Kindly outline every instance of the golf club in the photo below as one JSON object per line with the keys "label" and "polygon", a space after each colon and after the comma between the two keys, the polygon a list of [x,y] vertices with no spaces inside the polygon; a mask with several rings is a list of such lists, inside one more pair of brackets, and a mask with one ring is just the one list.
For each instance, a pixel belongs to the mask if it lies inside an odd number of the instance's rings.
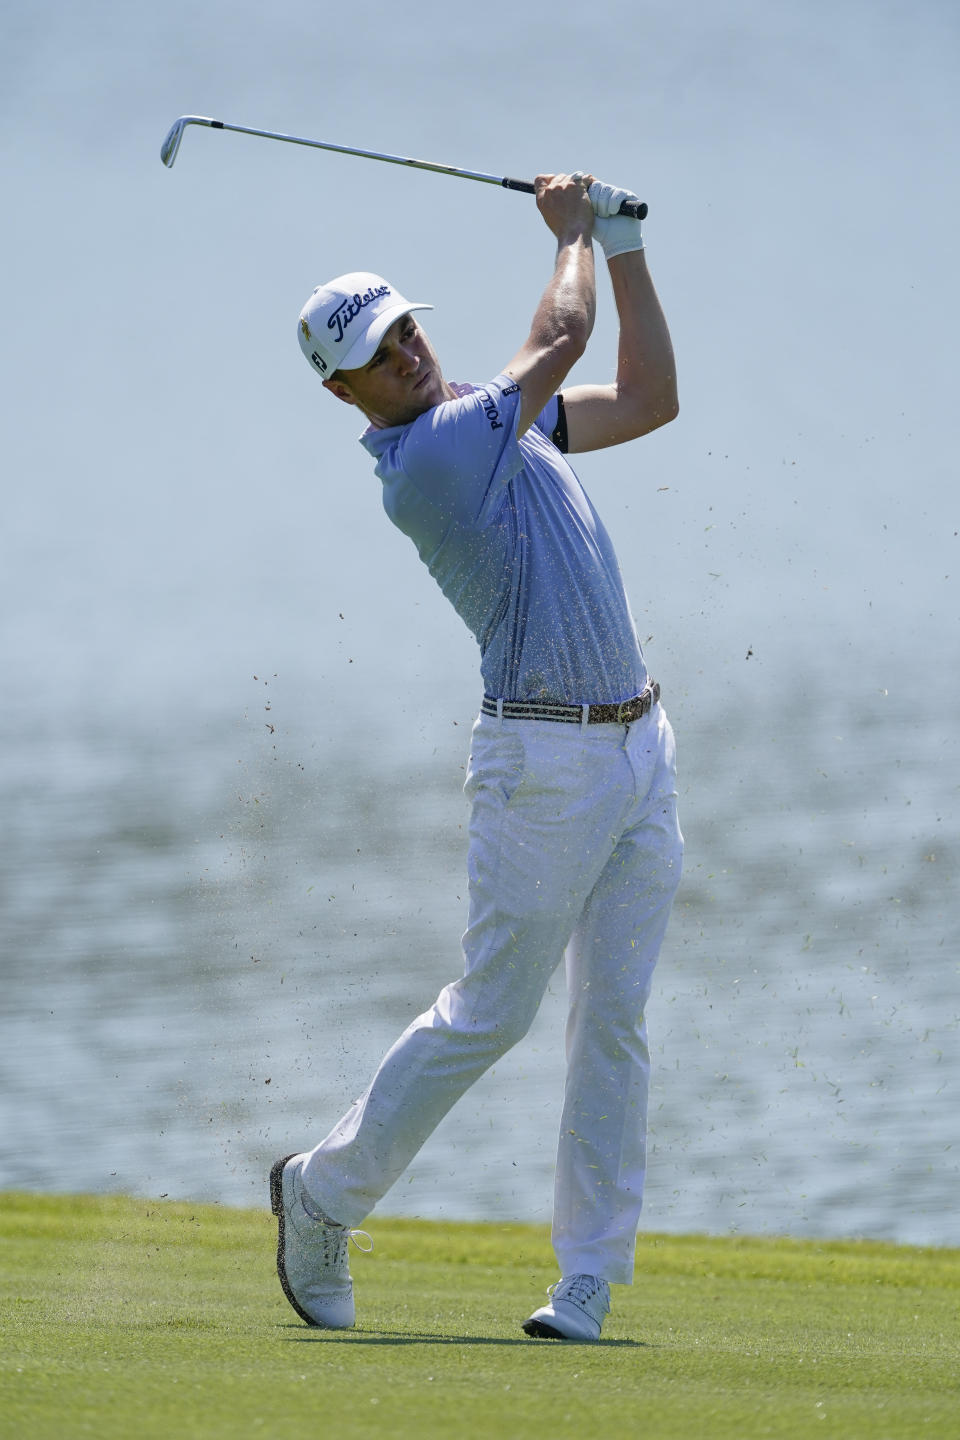
{"label": "golf club", "polygon": [[[505,188],[530,194],[535,194],[535,186],[531,182],[466,170],[452,166],[350,147],[237,125],[202,116],[182,116],[176,120],[164,140],[160,154],[165,167],[173,167],[186,126],[194,124],[256,136],[420,169],[501,186]],[[624,200],[618,213],[640,219],[645,218],[649,207],[644,203]]]}

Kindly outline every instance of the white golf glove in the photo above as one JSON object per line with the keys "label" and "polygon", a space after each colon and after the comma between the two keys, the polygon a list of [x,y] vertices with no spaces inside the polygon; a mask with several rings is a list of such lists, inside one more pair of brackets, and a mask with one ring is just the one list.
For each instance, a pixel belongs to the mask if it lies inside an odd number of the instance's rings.
{"label": "white golf glove", "polygon": [[593,234],[603,250],[607,261],[617,255],[642,249],[644,245],[640,220],[618,214],[620,205],[625,200],[638,202],[638,197],[629,191],[597,180],[590,185],[588,195],[596,215]]}

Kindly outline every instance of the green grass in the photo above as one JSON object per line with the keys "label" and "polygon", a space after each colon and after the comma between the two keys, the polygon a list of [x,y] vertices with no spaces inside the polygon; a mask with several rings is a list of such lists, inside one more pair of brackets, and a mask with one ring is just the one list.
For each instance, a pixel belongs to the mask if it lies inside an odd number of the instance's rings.
{"label": "green grass", "polygon": [[960,1437],[960,1252],[859,1243],[641,1236],[635,1287],[617,1289],[601,1345],[528,1341],[518,1327],[555,1275],[547,1234],[538,1227],[370,1220],[376,1250],[353,1261],[360,1323],[350,1332],[326,1333],[303,1326],[282,1297],[274,1269],[275,1222],[267,1212],[124,1199],[6,1194],[0,1202],[0,1436],[28,1440],[125,1437],[300,1437],[488,1440],[635,1437],[639,1440],[772,1436],[883,1440]]}

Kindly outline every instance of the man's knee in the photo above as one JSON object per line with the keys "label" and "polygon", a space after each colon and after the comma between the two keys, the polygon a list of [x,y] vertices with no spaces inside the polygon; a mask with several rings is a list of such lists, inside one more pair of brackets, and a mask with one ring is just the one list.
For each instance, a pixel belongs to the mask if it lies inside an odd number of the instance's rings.
{"label": "man's knee", "polygon": [[449,987],[438,999],[437,1010],[442,1019],[472,1044],[490,1054],[491,1062],[524,1038],[533,1023],[549,976],[540,984],[510,984],[510,975],[486,978],[481,975],[469,974],[462,980]]}

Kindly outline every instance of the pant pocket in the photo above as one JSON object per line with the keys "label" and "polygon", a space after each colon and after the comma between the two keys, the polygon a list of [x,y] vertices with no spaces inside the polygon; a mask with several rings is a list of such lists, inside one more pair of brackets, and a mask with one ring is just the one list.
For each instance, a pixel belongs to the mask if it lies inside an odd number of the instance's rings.
{"label": "pant pocket", "polygon": [[474,737],[464,785],[464,794],[472,803],[483,788],[498,793],[502,800],[509,801],[521,784],[525,771],[524,747],[520,738],[513,732],[499,731],[495,733],[477,733]]}

